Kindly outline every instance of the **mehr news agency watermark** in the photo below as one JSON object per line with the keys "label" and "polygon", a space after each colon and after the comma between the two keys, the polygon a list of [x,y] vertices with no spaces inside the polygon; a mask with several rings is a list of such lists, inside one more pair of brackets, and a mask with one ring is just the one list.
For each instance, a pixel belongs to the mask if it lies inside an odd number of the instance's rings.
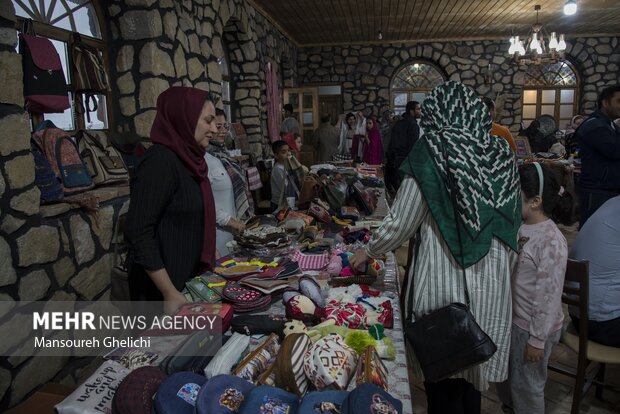
{"label": "mehr news agency watermark", "polygon": [[22,302],[11,309],[0,309],[0,356],[51,356],[64,355],[95,356],[120,348],[149,350],[164,338],[174,336],[186,336],[197,331],[206,331],[215,337],[221,337],[221,305],[196,304],[186,312],[170,316],[162,313],[163,302]]}

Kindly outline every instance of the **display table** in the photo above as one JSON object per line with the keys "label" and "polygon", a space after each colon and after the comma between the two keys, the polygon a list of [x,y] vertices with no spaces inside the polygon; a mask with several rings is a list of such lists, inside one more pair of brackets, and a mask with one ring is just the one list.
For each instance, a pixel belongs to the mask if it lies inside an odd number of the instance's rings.
{"label": "display table", "polygon": [[[394,347],[395,355],[394,360],[382,360],[389,375],[387,379],[389,393],[403,403],[403,414],[412,414],[412,401],[403,328],[403,320],[400,307],[400,288],[398,280],[398,267],[393,253],[387,253],[383,274],[378,276],[376,281],[372,284],[371,289],[383,292],[383,296],[390,299],[393,312],[393,329],[385,329],[385,335],[391,339]],[[168,355],[173,353],[179,343],[183,342],[186,336],[178,336],[156,337],[150,348],[141,350],[157,354],[157,359],[150,362],[150,364],[158,364]],[[389,212],[389,207],[385,197],[385,191],[382,189],[374,215],[362,219],[377,226]],[[281,296],[273,296],[271,306],[256,313],[283,317],[286,312]],[[297,284],[298,275],[288,277],[289,287]],[[325,296],[327,286],[325,277],[321,275],[317,280],[323,280],[323,292]],[[307,271],[299,273],[318,276],[320,271]],[[355,389],[355,379],[349,382],[349,390]],[[111,387],[106,391],[113,396],[115,388]],[[349,250],[362,244],[358,244],[348,246]]]}

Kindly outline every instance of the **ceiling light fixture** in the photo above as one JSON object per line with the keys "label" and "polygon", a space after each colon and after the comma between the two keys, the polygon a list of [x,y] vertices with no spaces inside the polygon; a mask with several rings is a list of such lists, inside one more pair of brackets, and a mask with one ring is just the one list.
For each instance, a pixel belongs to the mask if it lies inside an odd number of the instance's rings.
{"label": "ceiling light fixture", "polygon": [[567,15],[574,15],[577,11],[577,5],[576,0],[567,0],[567,1],[564,6],[564,14]]}
{"label": "ceiling light fixture", "polygon": [[[550,37],[539,22],[538,17],[541,6],[536,4],[535,8],[536,14],[536,22],[531,28],[525,43],[516,36],[510,38],[510,45],[509,52],[518,64],[539,64],[549,62],[556,62],[563,59],[564,52],[566,48],[566,44],[562,33],[558,37],[555,32],[551,32]],[[548,39],[548,44],[544,44],[546,39]],[[525,46],[527,44],[527,51]]]}

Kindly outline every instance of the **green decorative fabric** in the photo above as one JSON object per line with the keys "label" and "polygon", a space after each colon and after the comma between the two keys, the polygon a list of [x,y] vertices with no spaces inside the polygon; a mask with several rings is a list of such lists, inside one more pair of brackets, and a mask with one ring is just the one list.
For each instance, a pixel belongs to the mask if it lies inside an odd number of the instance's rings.
{"label": "green decorative fabric", "polygon": [[[521,221],[520,189],[517,169],[513,154],[505,140],[490,137],[491,119],[485,106],[473,90],[456,81],[449,81],[435,88],[423,102],[421,124],[424,134],[415,144],[411,152],[400,168],[401,174],[415,177],[433,216],[453,256],[461,266],[468,267],[476,263],[488,253],[493,236],[497,237],[512,249],[517,251],[517,234]],[[458,190],[457,199],[460,231],[463,251],[461,255],[454,211],[446,181],[446,165],[450,169]]]}

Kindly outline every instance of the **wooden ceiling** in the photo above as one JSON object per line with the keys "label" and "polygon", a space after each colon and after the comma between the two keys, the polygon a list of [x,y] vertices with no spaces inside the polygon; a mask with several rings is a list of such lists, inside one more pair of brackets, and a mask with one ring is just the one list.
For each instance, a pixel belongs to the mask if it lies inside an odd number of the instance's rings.
{"label": "wooden ceiling", "polygon": [[[565,0],[323,0],[248,0],[282,31],[300,46],[335,45],[404,42],[414,42],[508,38],[512,34],[526,36],[536,17],[534,5],[542,4],[539,20],[548,32],[565,33],[568,37],[578,35],[620,35],[620,0],[577,0],[579,8],[577,14],[570,16],[563,15],[563,7]],[[383,40],[377,40],[381,29]]]}

